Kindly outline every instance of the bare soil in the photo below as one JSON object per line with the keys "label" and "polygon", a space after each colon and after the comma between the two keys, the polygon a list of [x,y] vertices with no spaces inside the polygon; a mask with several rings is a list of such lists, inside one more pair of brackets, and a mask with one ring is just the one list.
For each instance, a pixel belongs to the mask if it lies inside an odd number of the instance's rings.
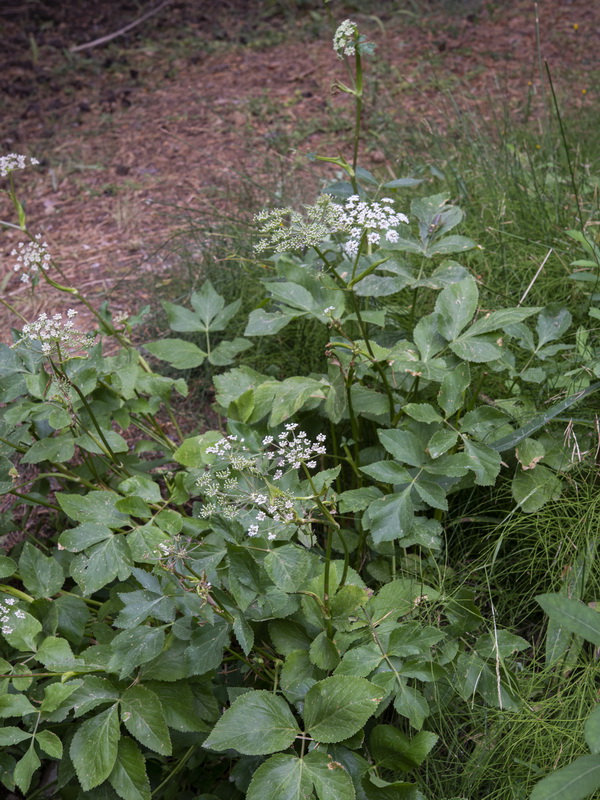
{"label": "bare soil", "polygon": [[[138,18],[150,7],[123,0],[96,0],[92,3],[9,0],[0,9],[0,153],[17,152],[39,157],[42,167],[17,174],[31,229],[43,233],[68,280],[99,301],[108,297],[115,312],[131,310],[154,298],[156,282],[167,284],[174,265],[171,250],[159,246],[185,230],[185,217],[211,221],[248,211],[243,185],[273,185],[274,168],[286,183],[312,192],[331,171],[308,163],[305,153],[335,145],[333,155],[350,135],[352,108],[344,93],[331,94],[332,82],[345,79],[343,64],[334,56],[325,19],[298,2],[270,3],[245,0],[174,0],[145,22],[110,42],[72,53],[69,48],[108,35]],[[600,88],[600,4],[594,0],[541,0],[536,27],[536,5],[529,0],[454,2],[452,14],[431,0],[429,13],[416,17],[409,3],[381,0],[352,15],[378,47],[373,74],[389,115],[399,128],[448,125],[447,90],[485,118],[507,106],[519,117],[541,110],[540,62],[548,61],[562,101],[573,109],[597,107]],[[29,319],[48,306],[50,292],[43,287],[33,295],[12,271],[11,251],[21,237],[20,232],[5,228],[0,237],[0,292]],[[362,165],[395,176],[395,166],[385,149],[370,144]],[[0,219],[17,221],[5,198],[0,196]],[[0,317],[0,340],[8,341],[10,321],[4,312]]]}

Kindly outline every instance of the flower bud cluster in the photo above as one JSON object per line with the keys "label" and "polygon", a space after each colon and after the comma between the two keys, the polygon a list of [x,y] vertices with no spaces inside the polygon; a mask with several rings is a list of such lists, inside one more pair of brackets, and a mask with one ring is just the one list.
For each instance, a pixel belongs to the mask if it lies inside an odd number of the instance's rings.
{"label": "flower bud cluster", "polygon": [[316,457],[326,453],[323,434],[318,435],[315,442],[310,441],[304,431],[296,432],[297,424],[289,422],[278,436],[266,436],[262,441],[262,451],[252,454],[243,439],[231,434],[207,449],[207,453],[218,456],[218,461],[197,480],[197,485],[206,501],[199,515],[204,518],[217,514],[229,519],[237,519],[244,515],[251,520],[247,529],[248,536],[254,537],[264,533],[270,541],[277,538],[276,528],[282,524],[301,525],[306,510],[303,503],[311,498],[298,498],[277,484],[287,475],[298,470],[303,465],[311,469],[317,466]]}
{"label": "flower bud cluster", "polygon": [[69,351],[83,350],[91,344],[92,336],[81,332],[74,329],[73,319],[78,312],[70,308],[67,312],[67,320],[63,322],[63,315],[59,313],[50,317],[45,313],[40,314],[36,321],[24,325],[21,332],[21,337],[14,346],[23,345],[36,345],[41,343],[41,352],[47,355],[59,354]]}
{"label": "flower bud cluster", "polygon": [[0,156],[0,177],[5,177],[14,171],[25,168],[30,165],[34,166],[39,164],[39,161],[35,158],[13,153],[11,153],[5,156]]}
{"label": "flower bud cluster", "polygon": [[22,242],[11,252],[11,256],[16,257],[16,262],[13,267],[14,272],[22,271],[21,281],[25,283],[29,283],[32,277],[34,278],[38,275],[40,270],[47,270],[51,261],[51,257],[48,251],[48,246],[46,242],[42,242],[42,238],[41,234],[37,234],[34,240],[26,243]]}
{"label": "flower bud cluster", "polygon": [[393,243],[399,241],[399,236],[395,228],[402,223],[408,223],[408,219],[404,214],[394,211],[392,198],[382,198],[381,203],[361,201],[359,195],[352,195],[347,201],[343,208],[342,223],[351,236],[345,247],[346,253],[351,257],[357,256],[363,235],[366,235],[367,241],[371,244],[379,244],[382,235],[385,235],[386,241]]}
{"label": "flower bud cluster", "polygon": [[263,223],[259,232],[266,237],[255,246],[256,252],[261,252],[273,247],[278,253],[318,245],[332,233],[343,229],[342,220],[342,209],[329,195],[323,194],[317,200],[314,206],[306,206],[306,218],[301,214],[288,207],[276,209],[271,211],[263,211],[255,216],[255,221]]}

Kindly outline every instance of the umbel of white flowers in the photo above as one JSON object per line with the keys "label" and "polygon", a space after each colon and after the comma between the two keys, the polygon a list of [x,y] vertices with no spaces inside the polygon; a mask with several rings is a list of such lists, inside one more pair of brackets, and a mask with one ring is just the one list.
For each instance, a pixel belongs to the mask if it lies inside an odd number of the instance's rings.
{"label": "umbel of white flowers", "polygon": [[44,312],[34,322],[25,324],[22,329],[21,336],[13,347],[23,345],[42,349],[42,353],[46,355],[60,355],[70,351],[76,351],[84,349],[92,343],[92,336],[75,330],[73,319],[78,313],[73,309],[68,309],[67,314],[67,320],[63,322],[63,315],[58,313],[50,317]]}
{"label": "umbel of white flowers", "polygon": [[337,204],[330,195],[323,194],[317,200],[314,206],[306,206],[306,217],[290,208],[281,208],[270,211],[264,211],[255,216],[255,220],[262,224],[259,232],[265,237],[254,247],[258,253],[271,248],[278,253],[318,245],[333,233],[347,233],[349,238],[345,246],[346,253],[353,258],[357,253],[364,235],[370,245],[379,245],[382,235],[390,243],[398,242],[399,234],[395,229],[402,223],[408,223],[408,218],[403,214],[394,210],[392,198],[384,198],[379,202],[362,201],[358,195],[351,195],[344,205]]}
{"label": "umbel of white flowers", "polygon": [[38,275],[40,270],[47,270],[51,261],[51,256],[49,252],[47,243],[42,241],[42,234],[37,234],[34,240],[27,242],[22,242],[11,252],[11,256],[16,257],[16,262],[13,266],[14,272],[21,272],[21,281],[25,283],[29,283],[32,277],[34,278]]}
{"label": "umbel of white flowers", "polygon": [[13,153],[0,157],[0,177],[5,177],[12,172],[20,169],[24,169],[29,165],[34,166],[39,164],[39,161],[35,158]]}

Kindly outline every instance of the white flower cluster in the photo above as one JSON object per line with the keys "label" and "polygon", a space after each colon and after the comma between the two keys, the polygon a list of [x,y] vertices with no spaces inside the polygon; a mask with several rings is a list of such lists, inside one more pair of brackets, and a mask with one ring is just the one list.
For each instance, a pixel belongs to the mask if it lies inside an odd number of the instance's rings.
{"label": "white flower cluster", "polygon": [[42,242],[42,238],[41,234],[37,234],[34,240],[26,243],[22,242],[11,252],[11,256],[16,257],[16,262],[13,267],[14,272],[22,271],[21,278],[22,282],[27,283],[41,271],[48,269],[51,261],[51,257],[48,251],[48,246],[46,242]]}
{"label": "white flower cluster", "polygon": [[[25,614],[21,610],[12,608],[17,601],[11,597],[4,597],[2,603],[0,606],[0,621],[2,634],[7,635],[13,633],[13,628],[10,626],[12,613],[16,619],[25,619]],[[11,622],[14,624],[14,618]]]}
{"label": "white flower cluster", "polygon": [[356,51],[356,44],[358,37],[358,28],[355,22],[348,19],[339,25],[334,35],[333,42],[333,48],[340,59],[346,56],[354,56]]}
{"label": "white flower cluster", "polygon": [[283,208],[262,212],[255,217],[256,221],[264,223],[259,232],[266,237],[254,248],[259,253],[271,247],[280,253],[303,247],[316,246],[333,233],[349,233],[350,239],[345,246],[346,253],[352,258],[357,255],[364,233],[369,244],[379,244],[382,233],[388,242],[395,243],[400,239],[395,228],[402,223],[408,223],[408,219],[404,214],[394,211],[392,198],[384,198],[379,202],[361,201],[359,195],[351,195],[343,206],[338,204],[328,195],[321,195],[314,206],[306,206],[308,221],[299,213],[289,208]]}
{"label": "white flower cluster", "polygon": [[246,530],[249,537],[257,537],[261,531],[266,534],[269,540],[277,539],[277,535],[272,528],[274,524],[300,524],[304,512],[296,510],[297,500],[289,492],[273,485],[272,481],[279,481],[292,470],[297,470],[304,464],[309,468],[315,468],[317,464],[315,457],[326,453],[324,434],[319,434],[313,443],[302,430],[296,433],[297,423],[288,423],[279,437],[267,436],[262,440],[263,452],[252,454],[242,438],[232,435],[225,437],[207,449],[207,453],[218,456],[222,461],[212,470],[205,472],[197,481],[197,485],[207,500],[199,515],[206,518],[218,513],[228,519],[238,519],[241,512],[249,513],[253,521]]}
{"label": "white flower cluster", "polygon": [[314,206],[305,206],[307,219],[301,214],[288,207],[276,209],[271,211],[263,211],[255,216],[255,221],[263,223],[259,232],[266,237],[255,246],[256,253],[273,247],[277,252],[281,252],[318,245],[332,233],[342,230],[341,218],[342,210],[329,195],[323,194],[317,200]]}
{"label": "white flower cluster", "polygon": [[34,166],[39,164],[39,161],[35,158],[13,153],[11,153],[5,156],[0,156],[0,177],[5,177],[15,170],[24,169],[30,165]]}
{"label": "white flower cluster", "polygon": [[361,201],[359,195],[351,195],[343,208],[344,213],[342,219],[343,226],[350,234],[350,239],[345,246],[346,253],[351,257],[357,256],[363,235],[366,234],[367,241],[371,244],[379,244],[381,235],[385,234],[386,240],[391,243],[399,241],[399,236],[395,228],[402,223],[408,223],[408,218],[403,214],[395,211],[392,205],[394,201],[390,198],[382,198],[381,203]]}
{"label": "white flower cluster", "polygon": [[21,337],[14,346],[25,344],[33,345],[41,343],[41,349],[44,354],[49,355],[55,353],[59,355],[67,351],[81,350],[90,345],[92,340],[91,335],[82,333],[74,329],[73,319],[78,312],[70,308],[67,312],[67,320],[63,322],[63,315],[59,313],[50,317],[45,313],[40,314],[36,321],[24,325],[21,332]]}

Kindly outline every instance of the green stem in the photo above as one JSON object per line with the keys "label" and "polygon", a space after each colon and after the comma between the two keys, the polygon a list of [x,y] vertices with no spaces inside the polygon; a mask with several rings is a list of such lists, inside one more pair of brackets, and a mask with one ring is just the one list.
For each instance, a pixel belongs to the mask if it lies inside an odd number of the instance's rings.
{"label": "green stem", "polygon": [[151,797],[156,796],[177,773],[180,772],[187,761],[191,756],[197,745],[193,744],[187,750],[167,776],[151,793]]}

